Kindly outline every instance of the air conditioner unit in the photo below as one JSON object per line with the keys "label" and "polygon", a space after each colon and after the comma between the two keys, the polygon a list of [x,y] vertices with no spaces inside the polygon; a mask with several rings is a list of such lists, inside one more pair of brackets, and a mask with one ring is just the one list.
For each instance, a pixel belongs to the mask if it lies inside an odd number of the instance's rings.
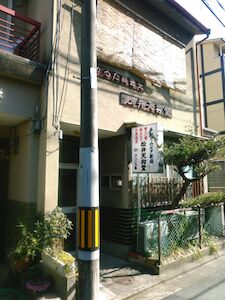
{"label": "air conditioner unit", "polygon": [[[145,255],[146,254],[150,255],[154,253],[158,253],[158,221],[156,220],[150,220],[152,221],[141,222],[138,224],[137,231],[137,252]],[[168,236],[168,229],[167,222],[163,220],[162,219],[160,223],[161,229],[161,244],[165,244],[167,236]]]}
{"label": "air conditioner unit", "polygon": [[158,225],[156,221],[154,220],[150,221],[142,222],[138,224],[137,237],[137,252],[138,252],[142,254],[150,253],[155,250],[157,250],[158,232]]}

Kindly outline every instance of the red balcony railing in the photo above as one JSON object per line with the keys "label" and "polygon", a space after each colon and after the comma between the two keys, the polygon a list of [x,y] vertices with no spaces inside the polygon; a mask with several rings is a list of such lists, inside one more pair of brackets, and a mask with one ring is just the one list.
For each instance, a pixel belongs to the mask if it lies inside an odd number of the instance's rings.
{"label": "red balcony railing", "polygon": [[0,51],[10,52],[11,53],[23,57],[36,61],[39,61],[40,37],[40,33],[41,23],[36,21],[2,5],[0,5]]}

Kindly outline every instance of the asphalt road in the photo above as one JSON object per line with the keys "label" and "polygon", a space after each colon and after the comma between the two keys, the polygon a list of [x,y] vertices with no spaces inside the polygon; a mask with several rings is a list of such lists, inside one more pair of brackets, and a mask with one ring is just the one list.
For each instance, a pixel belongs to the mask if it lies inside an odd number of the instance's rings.
{"label": "asphalt road", "polygon": [[182,300],[186,299],[201,300],[225,300],[225,256],[222,256],[217,259],[207,263],[185,274],[183,274],[158,285],[148,289],[128,299],[132,300],[158,300],[162,299],[171,300]]}

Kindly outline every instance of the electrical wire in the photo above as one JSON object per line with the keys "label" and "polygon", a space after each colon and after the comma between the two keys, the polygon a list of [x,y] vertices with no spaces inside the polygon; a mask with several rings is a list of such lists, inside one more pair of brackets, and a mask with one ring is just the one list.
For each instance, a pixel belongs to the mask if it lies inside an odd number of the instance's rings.
{"label": "electrical wire", "polygon": [[58,117],[60,120],[60,116],[63,110],[65,99],[66,91],[68,83],[68,75],[70,72],[71,53],[72,37],[72,32],[74,16],[74,10],[75,4],[73,4],[71,8],[71,17],[69,33],[68,48],[67,46],[68,51],[67,53],[65,69],[64,74],[64,78],[62,87],[61,91],[59,107],[58,112]]}
{"label": "electrical wire", "polygon": [[[54,67],[56,59],[57,55],[56,57],[57,38],[57,33],[56,31],[55,35],[50,53],[50,60],[47,66],[47,68],[43,82],[44,92],[41,92],[40,98],[41,98],[40,104],[38,106],[36,110],[36,117],[39,117],[39,119],[44,120],[47,114],[47,98],[49,83],[49,73],[54,70]],[[42,117],[39,116],[40,112],[41,114],[41,109],[43,104],[46,99],[46,107],[45,112],[44,112]]]}
{"label": "electrical wire", "polygon": [[[49,74],[52,70],[52,79],[53,99],[53,115],[52,124],[54,128],[59,129],[58,126],[59,125],[58,118],[59,84],[59,76],[60,54],[59,50],[60,36],[61,29],[63,25],[64,21],[64,10],[61,18],[61,9],[62,5],[61,0],[58,0],[57,5],[56,31],[54,38],[50,56],[51,58],[49,62],[43,83],[43,88],[40,94],[41,101],[40,102],[36,109],[36,114],[35,118],[42,121],[47,117],[48,98],[49,78]],[[41,113],[42,108],[44,103],[46,103],[45,111]]]}
{"label": "electrical wire", "polygon": [[59,73],[59,53],[60,37],[60,33],[61,29],[60,25],[61,13],[61,0],[58,0],[57,3],[57,8],[56,35],[56,45],[54,53],[55,57],[53,68],[52,70],[53,70],[52,76],[53,78],[53,114],[52,125],[57,131],[59,128],[59,126],[57,112],[58,103],[59,95],[59,79],[58,81]]}
{"label": "electrical wire", "polygon": [[[35,114],[34,120],[39,120],[42,122],[46,119],[47,113],[48,104],[49,84],[49,75],[52,70],[52,74],[53,110],[53,114],[52,125],[56,130],[56,132],[59,132],[60,128],[59,122],[61,109],[63,109],[64,97],[66,93],[67,81],[71,59],[70,60],[71,52],[71,39],[73,24],[74,12],[74,8],[78,5],[74,3],[71,8],[71,17],[70,28],[67,57],[66,61],[66,65],[64,75],[64,80],[60,96],[59,89],[59,82],[60,76],[59,72],[60,62],[60,57],[59,46],[61,31],[64,21],[64,14],[65,8],[61,17],[61,10],[62,4],[60,0],[60,5],[58,4],[57,14],[56,29],[50,56],[51,58],[48,64],[39,99],[41,100],[37,106]],[[45,109],[43,106],[45,102]],[[64,2],[67,3],[67,0]]]}
{"label": "electrical wire", "polygon": [[[217,15],[211,7],[206,0],[201,0],[204,4],[216,18],[221,24],[224,28],[225,26],[225,25]],[[218,4],[218,1],[217,2]]]}
{"label": "electrical wire", "polygon": [[[66,62],[64,70],[64,74],[62,77],[62,88],[60,85],[61,82],[60,77],[61,79],[60,72],[60,51],[58,51],[55,66],[56,85],[55,90],[55,107],[54,122],[53,126],[58,130],[60,130],[60,120],[64,105],[65,101],[65,97],[68,83],[68,75],[70,71],[71,56],[72,34],[74,15],[74,9],[77,5],[72,3],[70,15],[71,20],[70,21],[70,25],[68,37],[68,44],[67,51]],[[60,19],[58,25],[58,30],[59,34],[58,41],[60,40],[61,30],[63,26],[64,14],[65,10],[63,10],[62,20],[62,24]],[[61,5],[61,0],[60,0],[60,4],[58,5]],[[68,1],[67,0],[64,2],[66,3]],[[62,14],[59,14],[59,18],[60,16]],[[59,47],[56,48],[59,49]]]}
{"label": "electrical wire", "polygon": [[[54,68],[55,73],[54,71],[53,73],[55,86],[54,87],[54,91],[55,93],[53,98],[54,104],[54,112],[52,125],[59,131],[60,129],[60,118],[62,110],[64,106],[64,100],[65,102],[64,96],[66,92],[66,88],[68,83],[68,75],[69,71],[70,63],[71,48],[72,34],[74,11],[75,4],[73,4],[72,3],[70,16],[71,16],[69,33],[68,38],[68,42],[66,62],[63,79],[63,82],[62,87],[60,86],[61,80],[60,81],[61,75],[60,77],[61,63],[61,57],[59,49],[61,33],[61,30],[63,26],[64,20],[65,8],[61,17],[61,10],[62,4],[61,0],[59,0],[58,5],[59,7],[57,25],[57,33],[56,58]],[[67,2],[67,0],[65,0],[65,5]]]}
{"label": "electrical wire", "polygon": [[216,0],[218,4],[220,7],[221,8],[224,10],[225,10],[224,6],[223,6],[219,0]]}

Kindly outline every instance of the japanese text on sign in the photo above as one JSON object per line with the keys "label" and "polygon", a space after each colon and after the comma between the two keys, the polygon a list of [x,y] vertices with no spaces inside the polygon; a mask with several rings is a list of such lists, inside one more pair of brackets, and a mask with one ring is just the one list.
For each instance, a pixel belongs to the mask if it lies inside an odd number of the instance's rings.
{"label": "japanese text on sign", "polygon": [[159,104],[153,103],[153,102],[142,99],[139,98],[134,96],[125,94],[126,93],[121,93],[120,96],[120,104],[134,108],[154,114],[159,115],[170,118],[172,117],[172,110],[170,107]]}
{"label": "japanese text on sign", "polygon": [[163,163],[161,154],[163,143],[163,129],[162,125],[156,123],[149,125],[132,128],[132,154],[133,172],[140,173],[158,173],[162,172]]}
{"label": "japanese text on sign", "polygon": [[138,81],[122,75],[117,72],[112,71],[101,67],[98,67],[97,70],[97,75],[98,77],[106,80],[111,81],[129,88],[137,91],[143,93],[145,88],[144,89],[144,84]]}

